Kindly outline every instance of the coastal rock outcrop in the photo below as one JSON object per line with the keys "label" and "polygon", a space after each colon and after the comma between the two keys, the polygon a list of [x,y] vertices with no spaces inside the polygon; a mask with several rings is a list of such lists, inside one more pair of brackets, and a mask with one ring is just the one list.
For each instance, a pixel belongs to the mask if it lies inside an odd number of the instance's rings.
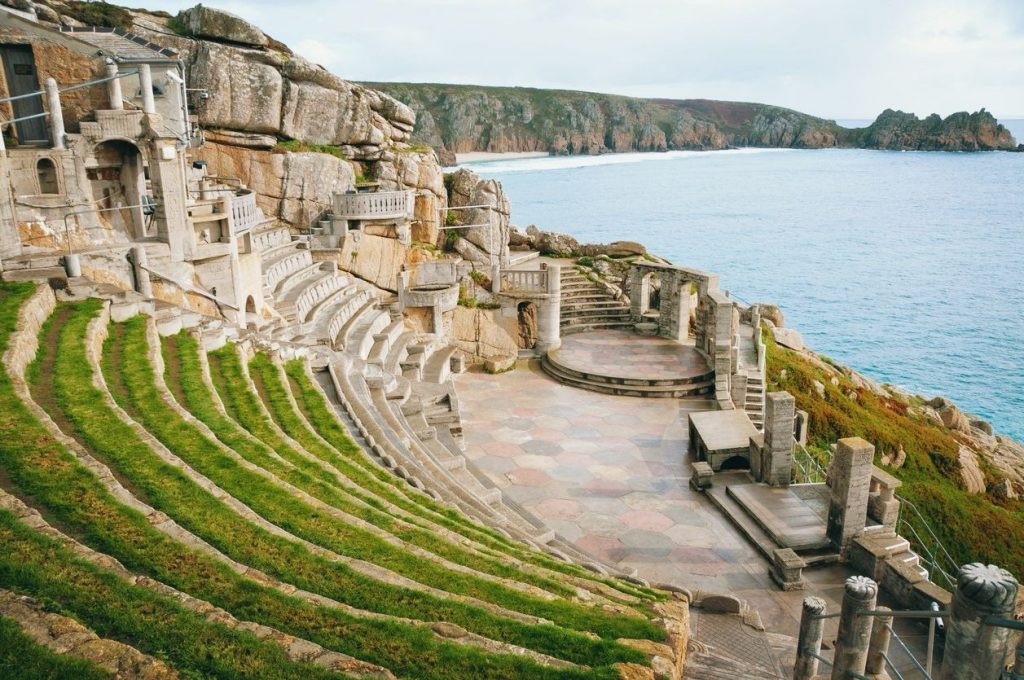
{"label": "coastal rock outcrop", "polygon": [[445,183],[448,193],[448,200],[454,236],[454,249],[468,260],[489,263],[492,257],[499,258],[508,256],[510,233],[510,204],[499,182],[492,179],[483,179],[468,169],[461,169],[447,176]]}
{"label": "coastal rock outcrop", "polygon": [[368,83],[411,105],[418,115],[415,139],[436,148],[450,166],[458,154],[472,151],[503,152],[542,151],[557,155],[684,149],[711,150],[742,146],[802,148],[850,147],[884,149],[956,150],[1017,149],[1011,134],[985,111],[955,114],[943,119],[934,114],[921,121],[913,115],[887,109],[869,128],[846,129],[834,122],[785,108],[755,103],[703,100],[643,99],[583,92],[462,85],[391,83]]}

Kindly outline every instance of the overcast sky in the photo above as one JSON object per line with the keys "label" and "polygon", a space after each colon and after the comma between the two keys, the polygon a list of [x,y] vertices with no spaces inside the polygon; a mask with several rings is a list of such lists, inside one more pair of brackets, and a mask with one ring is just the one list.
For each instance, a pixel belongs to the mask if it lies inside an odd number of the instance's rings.
{"label": "overcast sky", "polygon": [[[726,99],[772,103],[830,118],[872,118],[887,106],[923,115],[986,108],[998,117],[1024,117],[1024,0],[381,0],[213,0],[203,3],[239,14],[308,58],[351,80],[467,83],[577,89],[653,97]],[[147,0],[146,7],[173,11],[195,4],[195,0]]]}

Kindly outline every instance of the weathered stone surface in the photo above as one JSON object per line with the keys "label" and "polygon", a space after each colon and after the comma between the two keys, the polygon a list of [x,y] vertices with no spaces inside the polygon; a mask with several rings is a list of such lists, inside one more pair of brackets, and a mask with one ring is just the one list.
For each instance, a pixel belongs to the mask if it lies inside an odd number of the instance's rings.
{"label": "weathered stone surface", "polygon": [[555,232],[542,231],[531,225],[527,230],[527,234],[533,241],[533,247],[543,253],[559,255],[572,255],[579,251],[580,246],[577,240],[566,234]]}
{"label": "weathered stone surface", "polygon": [[781,309],[777,305],[766,303],[758,303],[761,317],[764,320],[770,321],[776,328],[784,328],[784,315]]}
{"label": "weathered stone surface", "polygon": [[949,429],[968,434],[972,433],[970,423],[966,416],[953,404],[948,405],[938,409],[938,415],[944,426]]}
{"label": "weathered stone surface", "polygon": [[510,356],[515,357],[518,353],[518,347],[515,339],[497,323],[494,310],[472,309],[464,307],[456,307],[452,319],[452,336],[456,345],[469,355],[483,360]]}
{"label": "weathered stone surface", "polygon": [[804,346],[801,335],[797,330],[777,326],[770,329],[776,342],[781,345],[797,351],[803,350]]}
{"label": "weathered stone surface", "polygon": [[450,207],[482,205],[491,206],[491,209],[475,209],[459,210],[454,213],[458,224],[475,225],[486,225],[459,230],[459,236],[470,243],[488,256],[507,258],[508,254],[510,204],[502,189],[501,184],[495,180],[484,180],[468,169],[460,169],[451,175],[448,184],[448,199]]}
{"label": "weathered stone surface", "polygon": [[284,96],[284,79],[279,69],[278,60],[271,54],[257,50],[202,41],[198,46],[190,74],[190,87],[207,90],[211,95],[196,111],[201,125],[249,132],[277,134],[281,131],[281,115]]}
{"label": "weathered stone surface", "polygon": [[178,13],[178,18],[192,35],[199,37],[251,46],[264,47],[269,43],[267,36],[258,28],[240,17],[223,10],[198,5]]}
{"label": "weathered stone surface", "polygon": [[351,239],[347,240],[339,258],[339,266],[378,286],[393,292],[397,291],[397,276],[407,259],[409,249],[396,239],[363,234],[357,245]]}
{"label": "weathered stone surface", "polygon": [[606,245],[606,254],[613,257],[623,257],[643,255],[648,251],[643,244],[632,241],[615,241]]}
{"label": "weathered stone surface", "polygon": [[984,493],[986,489],[985,477],[979,465],[975,452],[968,447],[961,445],[958,454],[958,460],[961,484],[969,493]]}

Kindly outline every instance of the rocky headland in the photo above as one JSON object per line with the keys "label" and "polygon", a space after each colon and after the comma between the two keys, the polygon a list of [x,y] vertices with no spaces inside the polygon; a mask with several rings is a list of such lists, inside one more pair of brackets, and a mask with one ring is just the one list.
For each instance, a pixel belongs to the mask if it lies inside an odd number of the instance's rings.
{"label": "rocky headland", "polygon": [[912,114],[887,109],[867,128],[845,128],[832,121],[784,108],[765,104],[694,99],[647,99],[574,91],[464,85],[389,83],[366,83],[408,104],[418,114],[413,138],[436,149],[445,165],[454,163],[454,154],[470,152],[545,152],[558,155],[643,151],[694,150],[719,150],[733,147],[844,148],[968,151],[1018,149],[1012,134],[987,111],[955,113],[943,119],[934,113],[923,120]]}

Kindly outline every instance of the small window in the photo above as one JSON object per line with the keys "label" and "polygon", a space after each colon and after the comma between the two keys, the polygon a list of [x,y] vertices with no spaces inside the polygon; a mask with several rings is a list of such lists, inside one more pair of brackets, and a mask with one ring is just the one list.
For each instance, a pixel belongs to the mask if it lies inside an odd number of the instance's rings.
{"label": "small window", "polygon": [[60,194],[57,176],[56,167],[53,161],[48,158],[40,158],[37,163],[37,174],[39,186],[39,190],[41,194]]}
{"label": "small window", "polygon": [[[152,89],[153,94],[155,98],[162,98],[165,94],[163,88],[158,85],[153,84]],[[136,90],[136,99],[141,99],[142,95],[141,87]]]}

